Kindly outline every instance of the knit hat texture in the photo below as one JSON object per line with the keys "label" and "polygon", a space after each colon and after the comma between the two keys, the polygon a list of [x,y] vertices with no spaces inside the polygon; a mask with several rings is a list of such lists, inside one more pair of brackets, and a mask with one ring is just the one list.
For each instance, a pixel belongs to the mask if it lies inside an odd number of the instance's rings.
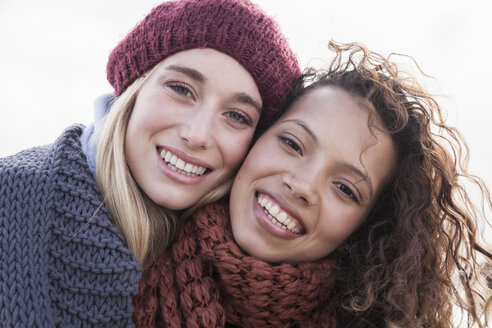
{"label": "knit hat texture", "polygon": [[289,46],[277,23],[256,5],[247,0],[178,0],[165,2],[153,9],[117,46],[110,55],[107,67],[107,78],[118,96],[135,80],[165,58],[180,51],[196,48],[213,48],[230,56],[236,60],[250,73],[257,85],[263,101],[263,111],[258,127],[265,127],[277,113],[282,102],[290,91],[295,80],[300,74],[300,69],[295,55]]}

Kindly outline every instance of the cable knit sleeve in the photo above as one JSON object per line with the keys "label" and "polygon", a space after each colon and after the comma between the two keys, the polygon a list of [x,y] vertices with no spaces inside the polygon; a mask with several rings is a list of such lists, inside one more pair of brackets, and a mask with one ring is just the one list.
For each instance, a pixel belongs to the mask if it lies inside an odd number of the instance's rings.
{"label": "cable knit sleeve", "polygon": [[[49,262],[47,255],[50,237],[49,223],[52,215],[50,203],[52,203],[53,187],[45,183],[50,177],[49,163],[43,159],[48,151],[48,147],[37,147],[0,160],[0,323],[13,327],[15,323],[24,323],[30,325],[41,323],[50,326],[51,312],[43,300],[49,299],[49,281],[45,279]],[[25,302],[26,298],[34,302]]]}
{"label": "cable knit sleeve", "polygon": [[137,293],[141,267],[125,244],[121,235],[112,222],[111,216],[105,207],[93,176],[88,166],[79,141],[82,127],[75,126],[66,130],[52,146],[34,148],[0,160],[0,327],[131,327],[132,297]]}

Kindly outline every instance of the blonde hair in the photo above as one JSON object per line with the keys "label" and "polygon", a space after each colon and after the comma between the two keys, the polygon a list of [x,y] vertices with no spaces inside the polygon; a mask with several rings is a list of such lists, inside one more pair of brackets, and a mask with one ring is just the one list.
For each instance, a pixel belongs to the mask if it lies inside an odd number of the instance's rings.
{"label": "blonde hair", "polygon": [[134,81],[113,103],[109,112],[106,116],[99,136],[99,141],[96,158],[96,180],[103,196],[105,204],[111,213],[115,224],[122,234],[129,249],[133,252],[136,259],[144,266],[152,261],[156,254],[169,245],[173,238],[177,225],[178,219],[185,220],[198,208],[223,197],[231,189],[232,177],[207,193],[191,207],[183,211],[182,215],[161,206],[152,201],[138,186],[131,174],[126,161],[124,145],[127,126],[139,92],[147,79],[158,68],[158,64],[141,77]]}

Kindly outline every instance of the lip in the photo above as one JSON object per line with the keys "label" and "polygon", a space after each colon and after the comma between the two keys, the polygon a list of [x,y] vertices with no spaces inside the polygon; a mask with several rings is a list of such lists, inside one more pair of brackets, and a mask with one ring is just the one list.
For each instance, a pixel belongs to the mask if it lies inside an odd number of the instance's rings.
{"label": "lip", "polygon": [[[181,151],[171,147],[163,146],[158,145],[156,148],[157,162],[158,166],[165,175],[169,178],[177,182],[184,184],[197,184],[203,181],[213,170],[209,164],[197,158],[188,155]],[[169,168],[160,155],[160,149],[164,149],[169,151],[173,153],[179,157],[184,161],[191,164],[207,168],[207,172],[200,176],[188,176],[184,174],[180,173]]]}
{"label": "lip", "polygon": [[[293,239],[300,237],[305,233],[305,229],[304,224],[297,210],[293,207],[282,197],[263,191],[258,190],[254,195],[253,200],[253,211],[256,218],[260,226],[272,235],[280,239],[284,239],[288,240]],[[271,198],[282,207],[282,209],[295,219],[300,224],[301,228],[301,233],[297,234],[287,230],[281,228],[273,223],[268,217],[265,213],[263,209],[258,202],[257,197],[259,193],[264,194]]]}
{"label": "lip", "polygon": [[206,162],[198,158],[190,156],[182,151],[179,150],[172,147],[167,146],[157,145],[158,148],[167,150],[175,154],[184,161],[191,164],[204,167],[210,170],[212,170],[211,165]]}

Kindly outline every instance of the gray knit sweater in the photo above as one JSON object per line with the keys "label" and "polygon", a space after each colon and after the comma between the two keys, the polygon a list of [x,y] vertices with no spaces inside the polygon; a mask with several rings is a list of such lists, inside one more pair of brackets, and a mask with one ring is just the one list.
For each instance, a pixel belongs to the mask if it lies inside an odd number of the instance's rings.
{"label": "gray knit sweater", "polygon": [[53,145],[33,148],[0,160],[0,327],[131,327],[132,298],[138,291],[138,283],[141,273],[141,267],[125,244],[123,238],[112,222],[112,218],[103,204],[101,195],[81,149],[79,140],[83,126],[73,126],[65,131]]}

